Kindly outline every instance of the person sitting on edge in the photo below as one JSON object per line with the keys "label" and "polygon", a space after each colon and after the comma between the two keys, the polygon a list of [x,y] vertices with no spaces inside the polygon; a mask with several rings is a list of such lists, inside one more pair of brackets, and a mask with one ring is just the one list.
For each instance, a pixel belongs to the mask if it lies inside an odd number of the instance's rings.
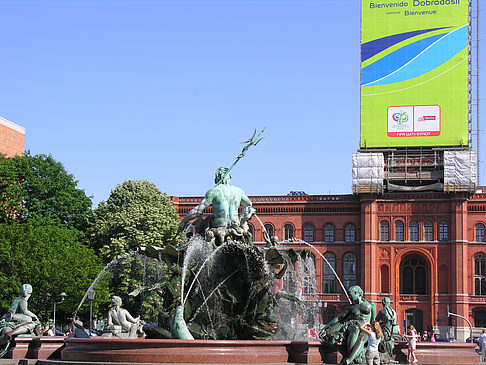
{"label": "person sitting on edge", "polygon": [[47,336],[55,336],[54,328],[55,327],[51,325],[47,331]]}
{"label": "person sitting on edge", "polygon": [[436,342],[434,330],[432,324],[429,324],[427,328],[427,333],[426,331],[428,341],[432,342]]}

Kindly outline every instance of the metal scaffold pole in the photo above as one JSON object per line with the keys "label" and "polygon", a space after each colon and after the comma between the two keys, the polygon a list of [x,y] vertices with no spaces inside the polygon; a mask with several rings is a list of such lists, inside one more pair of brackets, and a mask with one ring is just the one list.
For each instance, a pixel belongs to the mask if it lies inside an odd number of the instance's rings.
{"label": "metal scaffold pole", "polygon": [[480,180],[480,86],[479,66],[480,58],[480,35],[479,30],[480,4],[480,0],[477,0],[476,19],[476,115],[477,123],[476,124],[477,134],[477,185],[480,185],[481,181]]}
{"label": "metal scaffold pole", "polygon": [[479,22],[480,4],[481,0],[476,0],[476,185],[481,185],[481,134],[480,111],[480,101],[479,103],[480,90],[479,83],[480,85],[479,72],[479,54],[480,56],[479,43],[480,38],[479,31]]}

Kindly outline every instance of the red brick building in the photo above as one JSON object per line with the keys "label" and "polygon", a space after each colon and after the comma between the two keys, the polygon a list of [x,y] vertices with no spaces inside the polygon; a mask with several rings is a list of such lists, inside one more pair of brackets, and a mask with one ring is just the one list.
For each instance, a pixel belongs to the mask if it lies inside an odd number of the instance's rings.
{"label": "red brick building", "polygon": [[0,117],[0,153],[8,157],[12,157],[24,154],[25,128],[22,127],[5,119]]}
{"label": "red brick building", "polygon": [[[411,321],[421,332],[431,323],[445,336],[465,340],[469,335],[469,326],[462,318],[450,319],[447,311],[466,317],[477,330],[486,326],[486,188],[477,188],[474,194],[464,193],[419,192],[345,195],[310,195],[254,196],[250,197],[261,221],[271,233],[286,241],[283,246],[298,249],[311,249],[298,240],[304,240],[312,244],[321,254],[314,252],[317,287],[317,293],[308,293],[311,300],[317,300],[322,311],[320,320],[324,323],[341,311],[348,303],[345,294],[320,254],[324,255],[333,266],[346,287],[358,284],[364,289],[366,298],[376,303],[377,309],[381,309],[381,299],[386,296],[390,297],[398,317],[398,322],[402,329],[406,320]],[[182,217],[203,198],[200,197],[174,197],[173,202]],[[262,225],[253,217],[251,224],[255,243],[263,244]]]}

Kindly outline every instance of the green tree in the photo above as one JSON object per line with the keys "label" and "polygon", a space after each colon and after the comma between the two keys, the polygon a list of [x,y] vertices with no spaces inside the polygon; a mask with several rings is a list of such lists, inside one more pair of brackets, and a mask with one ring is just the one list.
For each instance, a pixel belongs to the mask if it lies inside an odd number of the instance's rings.
{"label": "green tree", "polygon": [[[71,316],[88,288],[102,268],[101,261],[92,250],[77,241],[78,233],[70,228],[53,225],[38,226],[28,223],[21,223],[14,222],[0,224],[0,266],[2,275],[0,275],[0,306],[4,314],[14,297],[18,295],[20,286],[24,283],[29,283],[34,287],[34,292],[29,302],[29,307],[44,321],[52,317],[52,304],[45,302],[45,294],[49,292],[54,295],[59,295],[62,290],[68,294],[66,300],[57,308],[56,317],[62,319]],[[97,303],[104,303],[108,301],[109,295],[107,287],[100,285],[97,289]]]}
{"label": "green tree", "polygon": [[20,218],[22,222],[28,222],[36,224],[60,224],[83,231],[86,227],[86,219],[91,207],[91,200],[83,190],[77,188],[78,183],[71,174],[67,173],[63,165],[52,157],[41,154],[33,156],[27,151],[25,155],[12,158],[7,158],[0,156],[0,205],[4,207],[0,211],[0,222],[9,222]]}
{"label": "green tree", "polygon": [[[91,246],[99,253],[105,263],[109,263],[119,256],[135,251],[138,247],[150,245],[163,246],[173,238],[177,230],[179,219],[177,212],[169,196],[163,193],[152,183],[145,181],[126,181],[122,184],[115,187],[106,202],[102,201],[93,211],[89,221],[88,235]],[[134,254],[121,260],[111,269],[112,276],[110,287],[112,293],[121,296],[123,300],[123,306],[133,313],[140,314],[146,319],[157,317],[158,308],[162,308],[162,298],[158,295],[157,290],[166,278],[166,268],[164,263],[145,258]],[[134,291],[138,291],[139,295],[133,296],[127,295]]]}
{"label": "green tree", "polygon": [[132,181],[128,180],[116,187],[111,193],[107,201],[101,201],[90,218],[89,239],[91,244],[101,255],[105,263],[120,255],[136,249],[137,247],[151,245],[162,246],[174,236],[178,227],[179,218],[169,196],[163,193],[152,183],[145,181]]}

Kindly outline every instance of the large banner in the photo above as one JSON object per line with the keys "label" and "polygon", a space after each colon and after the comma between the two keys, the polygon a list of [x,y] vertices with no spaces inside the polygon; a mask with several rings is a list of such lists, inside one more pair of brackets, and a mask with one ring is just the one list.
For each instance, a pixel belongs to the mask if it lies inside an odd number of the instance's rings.
{"label": "large banner", "polygon": [[468,111],[469,101],[468,78],[469,7],[468,0],[409,0],[405,1],[393,0],[362,0],[361,23],[361,147],[450,146],[468,145]]}

